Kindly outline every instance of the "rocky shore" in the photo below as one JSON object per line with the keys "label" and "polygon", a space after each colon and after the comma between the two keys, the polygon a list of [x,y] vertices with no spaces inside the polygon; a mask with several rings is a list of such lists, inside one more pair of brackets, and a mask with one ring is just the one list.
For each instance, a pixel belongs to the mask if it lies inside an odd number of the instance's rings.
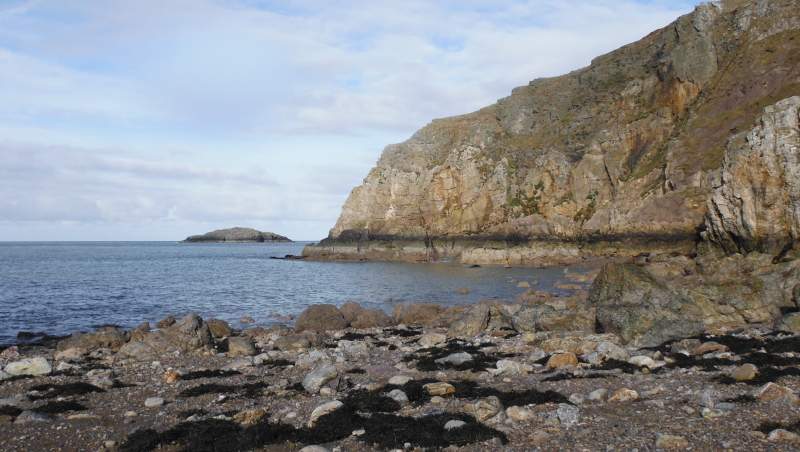
{"label": "rocky shore", "polygon": [[[609,283],[620,274],[633,288],[639,267],[612,264],[602,270],[590,289],[561,297],[530,289],[515,303],[484,302],[470,306],[443,307],[421,303],[397,306],[391,315],[350,302],[342,306],[314,305],[299,315],[293,328],[280,326],[234,331],[225,321],[191,315],[125,331],[109,327],[89,334],[77,333],[57,343],[8,347],[0,351],[0,447],[5,451],[365,451],[384,450],[517,451],[796,450],[800,444],[800,336],[786,328],[786,315],[769,322],[722,323],[689,339],[640,333],[630,317],[615,332],[613,316],[604,314],[603,294],[616,286]],[[586,281],[595,275],[572,274],[571,279]],[[652,286],[644,299],[658,299]],[[598,334],[598,323],[608,328]]]}

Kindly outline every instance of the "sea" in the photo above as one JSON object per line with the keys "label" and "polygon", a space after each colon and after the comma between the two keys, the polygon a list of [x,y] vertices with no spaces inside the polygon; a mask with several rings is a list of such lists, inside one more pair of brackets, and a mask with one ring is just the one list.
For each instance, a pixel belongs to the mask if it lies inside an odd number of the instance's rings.
{"label": "sea", "polygon": [[[220,318],[241,329],[259,325],[266,328],[276,323],[293,324],[286,316],[296,316],[310,305],[328,303],[340,306],[347,302],[359,302],[363,308],[376,308],[391,314],[395,306],[416,302],[432,302],[444,305],[468,305],[484,300],[513,301],[516,295],[528,289],[519,285],[527,281],[533,288],[563,295],[571,291],[555,288],[556,281],[565,281],[563,268],[505,268],[501,266],[472,267],[453,262],[417,263],[387,262],[319,262],[273,259],[291,255],[300,255],[307,242],[279,243],[81,242],[0,242],[0,344],[6,345],[35,340],[42,336],[62,336],[77,332],[89,332],[107,324],[131,329],[143,322],[154,323],[170,315],[179,318],[194,311],[204,318]],[[245,315],[254,319],[255,323],[241,323]],[[468,288],[469,294],[456,293],[460,288]],[[588,269],[572,269],[582,273]]]}

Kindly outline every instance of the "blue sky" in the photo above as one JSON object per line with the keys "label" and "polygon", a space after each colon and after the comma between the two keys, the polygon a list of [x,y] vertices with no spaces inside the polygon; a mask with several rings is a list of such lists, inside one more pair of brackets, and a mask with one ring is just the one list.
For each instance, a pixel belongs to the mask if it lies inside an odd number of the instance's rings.
{"label": "blue sky", "polygon": [[697,1],[518,0],[403,1],[139,0],[0,0],[0,240],[174,240],[224,227],[243,226],[280,233],[296,240],[318,240],[328,235],[350,190],[360,184],[387,144],[401,142],[433,119],[471,112],[492,103],[535,78],[559,75],[588,65],[592,58],[638,39],[692,10]]}

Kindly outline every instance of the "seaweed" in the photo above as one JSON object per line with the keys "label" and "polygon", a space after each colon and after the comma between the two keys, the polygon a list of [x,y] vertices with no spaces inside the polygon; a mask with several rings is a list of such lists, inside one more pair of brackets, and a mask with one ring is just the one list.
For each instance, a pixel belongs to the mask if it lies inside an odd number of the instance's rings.
{"label": "seaweed", "polygon": [[723,399],[723,402],[736,403],[744,403],[748,404],[757,402],[754,396],[748,394],[744,394],[736,397]]}
{"label": "seaweed", "polygon": [[360,368],[355,368],[345,371],[345,373],[350,374],[365,374],[366,372],[364,369]]}
{"label": "seaweed", "polygon": [[[393,449],[402,448],[406,442],[421,448],[441,449],[452,445],[461,446],[471,443],[488,440],[497,437],[504,443],[508,442],[507,437],[503,433],[479,423],[470,415],[458,413],[443,413],[417,418],[406,417],[382,413],[373,415],[365,421],[365,434],[358,437],[358,440],[385,449]],[[444,425],[451,420],[460,420],[466,423],[463,426],[449,430],[444,430]]]}
{"label": "seaweed", "polygon": [[192,416],[204,416],[208,414],[208,412],[201,408],[194,408],[178,412],[176,416],[181,419],[186,419]]}
{"label": "seaweed", "polygon": [[455,387],[456,391],[453,395],[457,398],[485,398],[491,396],[496,396],[506,406],[516,405],[520,406],[532,404],[557,403],[566,403],[571,404],[566,396],[552,390],[543,392],[533,389],[529,389],[521,391],[501,391],[495,388],[483,387],[472,381],[457,381],[450,383]]}
{"label": "seaweed", "polygon": [[17,407],[11,406],[0,406],[0,416],[7,416],[16,417],[23,412],[23,410]]}
{"label": "seaweed", "polygon": [[365,334],[352,332],[347,332],[338,340],[346,340],[351,341],[362,340],[369,335]]}
{"label": "seaweed", "polygon": [[[480,349],[495,345],[490,343],[479,346],[471,345],[467,345],[460,341],[454,340],[450,340],[442,348],[431,347],[418,350],[416,355],[407,355],[401,360],[404,362],[416,361],[416,368],[420,371],[433,371],[449,369],[464,371],[480,372],[495,366],[498,360],[504,358],[509,358],[517,355],[512,354],[500,353],[488,355]],[[437,360],[453,354],[467,352],[472,356],[471,360],[458,364],[443,362],[437,362]]]}
{"label": "seaweed", "polygon": [[406,330],[393,328],[393,329],[384,330],[384,333],[391,336],[402,337],[412,337],[421,335],[422,333],[421,329],[414,328],[410,328]]}
{"label": "seaweed", "polygon": [[793,433],[800,434],[800,420],[793,423],[783,423],[771,421],[766,421],[759,425],[756,430],[761,432],[767,434],[776,429],[783,429],[789,431]]}
{"label": "seaweed", "polygon": [[305,391],[305,389],[301,382],[297,382],[293,384],[287,387],[288,388],[285,389],[294,391],[301,392]]}
{"label": "seaweed", "polygon": [[189,372],[181,376],[181,380],[187,381],[205,378],[217,378],[228,377],[237,375],[241,375],[241,372],[234,370],[202,370],[198,371]]}
{"label": "seaweed", "polygon": [[624,373],[630,374],[634,374],[642,369],[640,367],[625,361],[613,359],[610,359],[598,365],[594,365],[590,368],[593,370],[611,370],[620,369]]}
{"label": "seaweed", "polygon": [[43,394],[31,395],[27,396],[32,400],[47,399],[70,396],[83,395],[96,392],[101,393],[105,392],[105,390],[96,386],[82,382],[74,382],[76,383],[58,384],[43,384],[34,386],[28,389],[30,391],[47,392]]}
{"label": "seaweed", "polygon": [[88,409],[81,404],[73,401],[50,401],[43,405],[34,409],[35,412],[47,414],[60,414],[72,411],[84,411]]}
{"label": "seaweed", "polygon": [[399,403],[393,399],[386,396],[377,391],[371,391],[363,389],[352,390],[343,401],[344,404],[352,407],[357,411],[374,413],[377,412],[393,412],[398,411],[401,407]]}
{"label": "seaweed", "polygon": [[595,373],[585,374],[563,373],[559,373],[554,375],[547,377],[542,380],[544,382],[554,382],[571,380],[586,379],[598,379],[607,378],[613,375],[609,374],[599,374]]}
{"label": "seaweed", "polygon": [[263,391],[261,391],[269,385],[263,382],[252,383],[237,385],[228,385],[216,383],[207,383],[183,390],[177,396],[183,398],[197,397],[202,395],[215,393],[222,394],[228,394],[241,392],[244,397],[253,398],[263,395]]}
{"label": "seaweed", "polygon": [[281,359],[268,360],[263,362],[262,364],[263,366],[278,367],[282,368],[285,367],[296,364],[292,361],[286,360],[287,359],[279,358]]}

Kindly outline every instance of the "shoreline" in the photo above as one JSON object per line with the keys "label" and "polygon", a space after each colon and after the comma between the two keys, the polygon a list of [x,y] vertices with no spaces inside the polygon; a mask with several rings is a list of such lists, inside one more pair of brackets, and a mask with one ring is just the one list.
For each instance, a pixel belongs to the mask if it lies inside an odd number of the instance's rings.
{"label": "shoreline", "polygon": [[[52,370],[41,375],[23,375],[0,380],[0,446],[5,450],[117,451],[144,450],[209,450],[215,444],[223,450],[296,451],[314,444],[330,451],[419,450],[485,451],[572,450],[662,450],[691,448],[698,450],[795,450],[800,414],[799,355],[783,351],[800,342],[798,335],[776,335],[763,324],[722,335],[672,341],[655,348],[626,347],[619,335],[584,332],[522,332],[498,328],[460,339],[453,336],[453,328],[402,325],[328,331],[277,329],[235,332],[203,342],[203,330],[226,333],[220,323],[189,316],[172,325],[145,334],[144,328],[130,333],[145,342],[153,335],[171,339],[176,349],[137,358],[130,341],[117,348],[111,329],[54,347],[7,348],[0,355],[4,370],[28,359],[48,362]],[[756,364],[761,375],[736,381],[732,374]],[[420,434],[429,430],[453,445]],[[466,428],[444,428],[451,421]],[[254,432],[272,432],[258,437]]]}

